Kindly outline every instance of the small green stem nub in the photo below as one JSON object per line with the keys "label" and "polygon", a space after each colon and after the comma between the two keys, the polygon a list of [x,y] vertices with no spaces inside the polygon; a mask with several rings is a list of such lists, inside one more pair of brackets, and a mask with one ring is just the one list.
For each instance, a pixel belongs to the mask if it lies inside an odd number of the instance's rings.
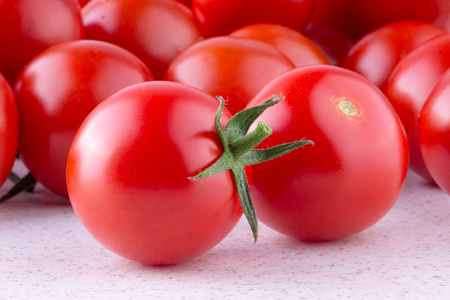
{"label": "small green stem nub", "polygon": [[229,148],[236,160],[242,156],[246,153],[253,149],[272,133],[272,128],[264,122],[260,121],[254,131],[234,141],[229,144]]}
{"label": "small green stem nub", "polygon": [[212,165],[195,176],[188,179],[197,180],[205,177],[212,176],[227,170],[232,170],[241,205],[243,212],[247,219],[251,228],[256,243],[258,235],[258,225],[255,211],[251,197],[250,190],[246,175],[244,169],[245,166],[253,165],[277,158],[307,144],[312,144],[312,141],[304,140],[279,145],[266,149],[254,149],[257,145],[271,134],[272,130],[270,126],[261,120],[254,131],[248,134],[247,133],[252,123],[268,108],[280,102],[283,98],[282,94],[279,99],[271,98],[260,105],[248,108],[235,114],[228,122],[224,130],[220,122],[220,117],[224,107],[224,101],[222,97],[217,97],[220,102],[219,108],[215,116],[214,123],[216,131],[223,146],[224,152],[220,158]]}

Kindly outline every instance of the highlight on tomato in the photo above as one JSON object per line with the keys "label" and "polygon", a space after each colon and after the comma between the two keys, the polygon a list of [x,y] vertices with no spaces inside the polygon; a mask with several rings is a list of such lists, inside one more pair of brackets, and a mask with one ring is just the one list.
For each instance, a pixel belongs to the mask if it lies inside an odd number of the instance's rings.
{"label": "highlight on tomato", "polygon": [[124,87],[146,81],[153,80],[153,76],[144,64],[135,55],[120,47],[106,42],[85,40],[79,40],[59,44],[49,48],[34,58],[21,72],[13,88],[17,101],[19,113],[19,155],[24,164],[35,178],[46,187],[60,196],[68,197],[65,178],[65,170],[67,157],[72,140],[79,126],[94,107],[106,98]]}
{"label": "highlight on tomato", "polygon": [[255,130],[247,134],[251,124],[266,109],[284,100],[274,100],[272,96],[262,104],[232,116],[224,107],[224,103],[200,90],[176,82],[153,81],[132,86],[119,91],[97,106],[81,126],[70,149],[67,165],[67,182],[70,199],[76,214],[92,236],[112,252],[131,260],[152,265],[167,265],[180,263],[198,256],[209,250],[227,236],[244,212],[256,240],[258,234],[257,223],[250,195],[251,171],[249,166],[275,158],[292,150],[310,143],[301,135],[292,140],[287,140],[276,147],[263,150],[252,149],[272,132],[265,122],[259,122]]}
{"label": "highlight on tomato", "polygon": [[259,220],[275,230],[289,236],[308,241],[323,241],[339,239],[356,234],[374,225],[388,213],[398,199],[407,174],[409,153],[405,131],[395,111],[383,93],[371,82],[359,74],[339,67],[323,65],[316,65],[299,68],[280,75],[269,83],[250,101],[249,106],[257,105],[263,102],[266,97],[278,91],[285,96],[285,101],[262,114],[260,118],[273,128],[273,134],[261,143],[262,148],[268,147],[301,134],[314,141],[314,145],[271,161],[253,167],[253,182],[252,193],[255,209]]}

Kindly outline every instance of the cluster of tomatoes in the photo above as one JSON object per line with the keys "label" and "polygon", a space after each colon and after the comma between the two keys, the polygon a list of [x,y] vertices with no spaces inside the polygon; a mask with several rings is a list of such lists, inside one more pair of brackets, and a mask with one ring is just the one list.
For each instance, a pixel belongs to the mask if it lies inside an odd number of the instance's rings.
{"label": "cluster of tomatoes", "polygon": [[385,1],[359,0],[191,0],[39,0],[0,0],[0,171],[0,185],[6,181],[18,154],[34,178],[56,194],[70,199],[75,212],[89,232],[108,249],[131,260],[156,265],[179,263],[205,253],[225,238],[244,213],[257,238],[257,219],[279,232],[306,241],[334,240],[356,234],[378,222],[393,206],[402,189],[409,166],[427,180],[434,181],[450,194],[450,177],[446,167],[450,165],[450,103],[450,36],[445,29],[450,10],[444,0]]}

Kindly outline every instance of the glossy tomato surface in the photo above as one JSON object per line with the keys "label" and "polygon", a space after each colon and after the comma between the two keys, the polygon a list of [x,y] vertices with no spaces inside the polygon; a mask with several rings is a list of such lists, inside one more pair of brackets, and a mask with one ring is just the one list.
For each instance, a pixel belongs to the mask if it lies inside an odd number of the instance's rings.
{"label": "glossy tomato surface", "polygon": [[446,193],[450,194],[450,103],[450,71],[446,71],[434,87],[423,107],[420,114],[418,127],[419,131],[419,139],[421,152],[426,166],[432,177],[435,181]]}
{"label": "glossy tomato surface", "polygon": [[[89,116],[78,132],[70,151],[67,168],[67,179],[70,198],[76,213],[84,225],[94,237],[108,249],[130,260],[153,265],[163,265],[179,263],[198,256],[215,246],[232,230],[242,213],[231,172],[227,171],[208,178],[194,181],[187,178],[209,166],[221,156],[223,150],[213,123],[219,103],[216,99],[199,90],[179,83],[155,81],[127,88],[115,94],[98,106]],[[224,110],[221,121],[225,122],[230,118],[230,114]]]}
{"label": "glossy tomato surface", "polygon": [[323,52],[314,43],[301,33],[288,27],[276,24],[261,23],[245,26],[232,32],[229,36],[254,39],[270,44],[287,56],[294,64],[297,67],[316,64],[329,64],[328,60]]}
{"label": "glossy tomato surface", "polygon": [[435,37],[447,33],[444,29],[428,23],[413,21],[400,21],[398,22],[390,23],[380,27],[362,37],[349,51],[341,64],[341,66],[357,72],[363,75],[377,85],[380,89],[384,90],[390,76],[398,62],[418,46],[427,41]]}
{"label": "glossy tomato surface", "polygon": [[204,37],[209,37],[229,34],[231,32],[239,28],[250,24],[261,23],[273,23],[287,26],[299,31],[303,29],[308,22],[316,0],[267,0],[263,1],[259,0],[193,0],[193,6],[194,14]]}
{"label": "glossy tomato surface", "polygon": [[12,90],[10,86],[4,77],[0,74],[0,187],[5,182],[13,166],[17,154],[18,146],[18,115],[16,102]]}
{"label": "glossy tomato surface", "polygon": [[276,106],[262,114],[260,118],[273,127],[273,134],[260,144],[264,148],[289,141],[305,138],[313,141],[314,145],[305,147],[300,151],[296,151],[272,161],[253,166],[253,185],[252,194],[257,216],[263,223],[276,230],[289,236],[308,241],[321,241],[338,239],[355,234],[371,226],[381,219],[394,205],[402,189],[408,169],[408,143],[401,122],[384,94],[369,81],[360,75],[342,68],[332,66],[320,65],[299,68],[279,76],[262,89],[248,105],[251,106],[259,104],[272,95],[283,94],[285,98]]}
{"label": "glossy tomato surface", "polygon": [[94,107],[106,98],[124,87],[153,79],[151,73],[139,59],[129,52],[119,47],[105,42],[81,40],[61,44],[51,47],[32,60],[19,76],[14,88],[18,104],[20,119],[20,133],[19,150],[21,159],[36,179],[48,188],[61,196],[67,197],[67,192],[65,178],[65,169],[68,152],[73,138],[78,128],[84,119]]}
{"label": "glossy tomato surface", "polygon": [[450,66],[450,34],[446,34],[435,38],[419,46],[397,64],[388,82],[385,92],[388,98],[393,105],[404,125],[409,141],[411,156],[411,168],[423,177],[433,182],[433,180],[426,167],[420,152],[418,128],[418,119],[421,110],[432,89],[440,77]]}
{"label": "glossy tomato surface", "polygon": [[0,3],[0,71],[7,79],[11,86],[20,72],[24,65],[40,52],[49,47],[59,43],[82,38],[84,33],[81,17],[80,7],[76,0],[2,0]]}
{"label": "glossy tomato surface", "polygon": [[168,68],[165,79],[182,83],[198,88],[213,96],[221,96],[227,101],[226,107],[233,114],[243,109],[251,99],[264,85],[277,76],[296,67],[290,60],[273,46],[260,41],[227,36],[206,39],[192,46],[178,56]]}
{"label": "glossy tomato surface", "polygon": [[168,65],[182,51],[199,40],[200,35],[193,18],[192,11],[182,4],[176,1],[158,0],[92,0],[82,11],[83,21],[87,38],[106,41],[121,46],[138,56],[147,66],[157,79],[161,79]]}

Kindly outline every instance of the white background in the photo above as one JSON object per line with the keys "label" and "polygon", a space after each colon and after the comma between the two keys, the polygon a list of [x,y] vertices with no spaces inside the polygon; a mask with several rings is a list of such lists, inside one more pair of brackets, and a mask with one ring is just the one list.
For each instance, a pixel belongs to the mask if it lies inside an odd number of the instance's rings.
{"label": "white background", "polygon": [[410,172],[402,193],[396,205],[381,221],[369,229],[355,236],[338,241],[322,243],[304,243],[277,233],[261,224],[259,240],[255,245],[244,217],[237,226],[217,247],[202,256],[182,264],[168,267],[156,267],[146,266],[126,260],[105,249],[89,235],[77,218],[69,204],[39,186],[35,194],[24,194],[0,205],[0,300],[19,299],[379,299],[450,299],[450,197],[435,186],[430,185],[415,174]]}

